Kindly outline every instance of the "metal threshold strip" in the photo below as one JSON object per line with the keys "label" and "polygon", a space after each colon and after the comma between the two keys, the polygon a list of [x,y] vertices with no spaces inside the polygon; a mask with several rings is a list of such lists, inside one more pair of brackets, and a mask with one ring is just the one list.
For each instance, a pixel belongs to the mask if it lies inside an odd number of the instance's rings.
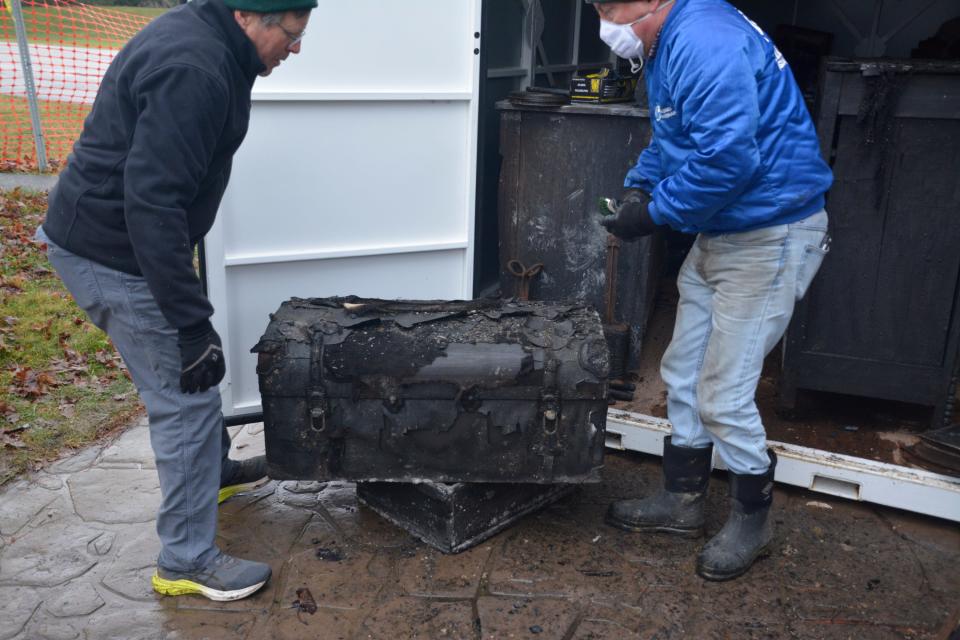
{"label": "metal threshold strip", "polygon": [[[769,445],[779,455],[775,481],[824,494],[877,504],[960,522],[960,479],[931,472],[769,440]],[[610,408],[608,412],[606,448],[661,455],[663,438],[670,433],[671,425],[667,420]],[[726,469],[715,455],[714,468]]]}

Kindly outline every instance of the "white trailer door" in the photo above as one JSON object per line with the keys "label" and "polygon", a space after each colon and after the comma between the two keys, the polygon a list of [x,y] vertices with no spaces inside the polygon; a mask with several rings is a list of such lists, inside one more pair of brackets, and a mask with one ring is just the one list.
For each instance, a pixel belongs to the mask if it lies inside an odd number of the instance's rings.
{"label": "white trailer door", "polygon": [[255,356],[249,352],[266,328],[270,313],[289,297],[356,295],[389,298],[472,298],[472,282],[481,0],[418,0],[414,2],[387,2],[383,0],[322,0],[310,19],[300,56],[291,55],[270,77],[256,80],[249,133],[234,161],[233,174],[216,223],[204,242],[205,268],[209,297],[215,308],[213,323],[223,339],[229,371],[221,387],[225,416],[240,416],[260,411]]}

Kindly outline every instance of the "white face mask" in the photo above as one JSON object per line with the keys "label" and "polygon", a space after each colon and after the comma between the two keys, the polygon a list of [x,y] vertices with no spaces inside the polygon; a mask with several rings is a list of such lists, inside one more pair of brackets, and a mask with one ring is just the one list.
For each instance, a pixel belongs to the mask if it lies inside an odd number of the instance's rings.
{"label": "white face mask", "polygon": [[651,17],[672,3],[675,0],[669,0],[654,11],[630,23],[624,24],[617,24],[600,19],[600,37],[617,56],[628,60],[631,64],[631,72],[636,73],[642,69],[645,57],[643,40],[635,32],[632,26]]}

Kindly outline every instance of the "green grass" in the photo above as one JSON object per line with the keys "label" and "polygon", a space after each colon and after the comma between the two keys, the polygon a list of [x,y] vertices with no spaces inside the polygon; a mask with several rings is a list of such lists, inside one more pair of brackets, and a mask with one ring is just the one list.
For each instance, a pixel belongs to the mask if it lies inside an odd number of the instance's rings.
{"label": "green grass", "polygon": [[33,231],[40,222],[46,206],[45,195],[15,190],[0,193],[0,241],[2,245],[0,264],[0,485],[26,470],[39,467],[68,450],[85,446],[127,424],[141,411],[135,390],[107,336],[88,322],[49,265],[41,247],[32,241]]}
{"label": "green grass", "polygon": [[152,7],[138,7],[112,6],[111,9],[125,12],[147,17],[153,18],[163,14],[169,10],[168,8]]}
{"label": "green grass", "polygon": [[[100,47],[114,49],[120,49],[132,35],[148,21],[167,10],[160,8],[123,7],[102,7],[86,6],[82,8],[29,6],[24,8],[24,19],[26,24],[28,40],[32,43],[61,44],[67,46]],[[4,10],[0,12],[0,40],[16,40],[11,15]],[[116,13],[126,14],[130,19],[118,19]]]}
{"label": "green grass", "polygon": [[[35,150],[32,136],[29,106],[26,99],[7,95],[0,95],[0,171],[35,170],[36,166]],[[47,156],[51,165],[51,169],[54,173],[69,154],[75,141],[82,129],[83,121],[92,105],[39,100],[41,122],[45,128],[45,138]]]}

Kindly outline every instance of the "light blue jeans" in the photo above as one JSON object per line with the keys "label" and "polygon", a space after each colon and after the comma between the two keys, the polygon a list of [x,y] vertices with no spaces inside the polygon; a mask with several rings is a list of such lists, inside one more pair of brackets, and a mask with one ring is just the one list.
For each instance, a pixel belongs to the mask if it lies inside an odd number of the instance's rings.
{"label": "light blue jeans", "polygon": [[222,467],[228,464],[230,438],[223,420],[219,390],[215,387],[201,393],[185,394],[179,389],[180,361],[177,332],[163,316],[144,278],[120,272],[79,256],[53,244],[40,227],[35,237],[48,245],[48,258],[78,305],[96,326],[108,334],[125,362],[149,415],[151,444],[154,452],[162,497],[157,519],[157,531],[162,545],[158,560],[159,566],[174,571],[188,572],[202,568],[219,553],[215,543],[218,512],[217,500]]}
{"label": "light blue jeans", "polygon": [[745,232],[708,236],[698,236],[678,275],[679,300],[673,338],[661,362],[661,374],[668,390],[668,416],[673,426],[672,444],[689,447],[707,447],[712,441],[720,458],[733,473],[760,474],[769,468],[765,430],[755,403],[755,395],[764,359],[786,331],[796,302],[803,297],[828,250],[826,210],[798,222]]}

